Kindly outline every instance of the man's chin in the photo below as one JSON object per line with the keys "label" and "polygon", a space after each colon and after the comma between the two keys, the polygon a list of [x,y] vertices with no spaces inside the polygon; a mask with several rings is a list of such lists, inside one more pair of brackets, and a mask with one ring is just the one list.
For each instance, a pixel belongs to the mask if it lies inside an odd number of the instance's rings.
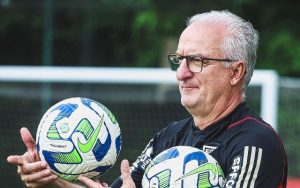
{"label": "man's chin", "polygon": [[181,104],[187,109],[191,109],[195,107],[196,106],[196,102],[191,100],[187,100],[181,99]]}

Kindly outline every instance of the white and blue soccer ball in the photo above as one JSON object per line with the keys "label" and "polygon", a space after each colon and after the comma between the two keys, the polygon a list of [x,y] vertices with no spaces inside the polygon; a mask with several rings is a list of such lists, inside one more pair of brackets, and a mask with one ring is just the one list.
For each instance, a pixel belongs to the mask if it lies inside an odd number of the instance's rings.
{"label": "white and blue soccer ball", "polygon": [[212,188],[219,188],[223,187],[225,180],[224,175],[221,168],[216,160],[210,155],[206,153],[199,149],[193,147],[187,146],[177,146],[166,150],[161,153],[154,158],[147,167],[142,180],[142,184],[143,188]]}
{"label": "white and blue soccer ball", "polygon": [[91,178],[102,175],[112,167],[116,161],[121,149],[121,132],[117,120],[110,110],[100,103],[87,98],[75,97],[77,98],[68,98],[52,106],[43,116],[38,127],[36,136],[37,148],[40,158],[48,163],[52,171],[60,177],[69,181],[75,181],[81,175]]}

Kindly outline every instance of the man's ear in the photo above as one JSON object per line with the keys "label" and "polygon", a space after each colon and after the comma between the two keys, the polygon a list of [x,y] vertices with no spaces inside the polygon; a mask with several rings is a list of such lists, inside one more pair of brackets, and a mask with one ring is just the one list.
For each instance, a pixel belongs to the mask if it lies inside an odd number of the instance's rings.
{"label": "man's ear", "polygon": [[246,72],[246,63],[243,61],[236,61],[231,64],[232,72],[231,81],[231,85],[233,86],[241,82],[242,82],[244,76]]}

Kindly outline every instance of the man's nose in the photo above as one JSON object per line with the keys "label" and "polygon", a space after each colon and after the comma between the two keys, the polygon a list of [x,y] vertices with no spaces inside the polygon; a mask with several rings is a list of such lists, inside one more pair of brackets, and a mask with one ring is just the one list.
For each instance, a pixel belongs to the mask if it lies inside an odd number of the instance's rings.
{"label": "man's nose", "polygon": [[185,57],[180,64],[177,70],[176,75],[177,80],[183,80],[187,78],[192,76],[192,72],[189,70],[188,63]]}

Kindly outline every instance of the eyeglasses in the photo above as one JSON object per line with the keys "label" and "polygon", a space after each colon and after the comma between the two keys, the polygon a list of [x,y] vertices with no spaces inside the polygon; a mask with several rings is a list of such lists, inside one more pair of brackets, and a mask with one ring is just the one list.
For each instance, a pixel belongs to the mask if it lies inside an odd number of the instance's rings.
{"label": "eyeglasses", "polygon": [[202,71],[203,65],[205,65],[209,63],[208,61],[221,61],[230,62],[234,62],[237,60],[223,59],[207,58],[199,55],[195,55],[183,56],[176,54],[171,54],[167,56],[172,70],[176,72],[183,60],[184,59],[186,59],[187,64],[188,68],[190,71],[195,73],[200,72]]}

